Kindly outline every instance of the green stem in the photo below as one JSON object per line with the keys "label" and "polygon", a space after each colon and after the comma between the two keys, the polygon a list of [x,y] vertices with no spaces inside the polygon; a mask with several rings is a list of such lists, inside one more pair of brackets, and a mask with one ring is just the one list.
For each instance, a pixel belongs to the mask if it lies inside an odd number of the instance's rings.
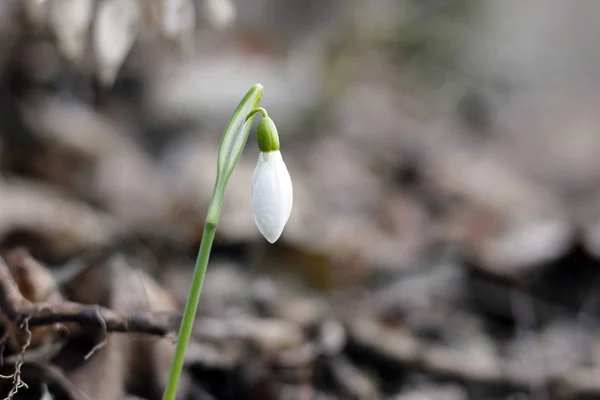
{"label": "green stem", "polygon": [[261,113],[263,118],[269,117],[268,116],[268,112],[262,107],[257,107],[250,111],[246,117],[245,122],[246,122],[257,113]]}
{"label": "green stem", "polygon": [[217,181],[210,204],[198,253],[194,272],[179,332],[174,356],[172,361],[170,375],[163,396],[163,400],[175,400],[177,392],[179,380],[183,369],[185,355],[193,328],[199,302],[204,279],[217,226],[223,201],[224,190],[224,186]]}

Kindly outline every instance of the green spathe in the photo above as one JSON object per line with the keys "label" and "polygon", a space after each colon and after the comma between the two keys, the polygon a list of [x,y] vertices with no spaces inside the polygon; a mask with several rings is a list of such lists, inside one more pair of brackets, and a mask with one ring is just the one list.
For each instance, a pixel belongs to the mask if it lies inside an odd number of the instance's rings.
{"label": "green spathe", "polygon": [[247,141],[250,130],[254,119],[253,115],[249,115],[260,103],[264,90],[262,84],[255,84],[245,95],[232,115],[225,129],[222,139],[218,156],[217,183],[221,185],[225,186],[238,161]]}
{"label": "green spathe", "polygon": [[257,127],[257,142],[260,152],[269,152],[276,151],[280,150],[279,136],[278,135],[277,129],[273,121],[270,117],[266,116],[266,117],[261,118]]}

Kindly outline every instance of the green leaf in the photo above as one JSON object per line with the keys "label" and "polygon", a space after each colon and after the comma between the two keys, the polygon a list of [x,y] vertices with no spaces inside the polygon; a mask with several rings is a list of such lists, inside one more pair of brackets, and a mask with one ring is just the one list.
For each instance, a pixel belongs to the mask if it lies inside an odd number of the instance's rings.
{"label": "green leaf", "polygon": [[229,179],[239,159],[247,141],[248,136],[254,120],[254,115],[246,120],[247,115],[255,108],[259,105],[264,90],[261,84],[255,84],[246,94],[233,113],[225,129],[220,146],[217,165],[217,185],[224,187]]}

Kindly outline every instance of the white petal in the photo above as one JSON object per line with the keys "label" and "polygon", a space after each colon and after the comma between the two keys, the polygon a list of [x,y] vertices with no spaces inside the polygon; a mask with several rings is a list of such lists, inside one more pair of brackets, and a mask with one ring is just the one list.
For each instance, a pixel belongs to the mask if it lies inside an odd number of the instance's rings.
{"label": "white petal", "polygon": [[279,151],[263,153],[259,154],[257,165],[253,175],[252,198],[252,204],[255,222],[260,232],[270,243],[274,243],[281,235],[285,225],[290,217],[293,200],[293,189],[290,175]]}

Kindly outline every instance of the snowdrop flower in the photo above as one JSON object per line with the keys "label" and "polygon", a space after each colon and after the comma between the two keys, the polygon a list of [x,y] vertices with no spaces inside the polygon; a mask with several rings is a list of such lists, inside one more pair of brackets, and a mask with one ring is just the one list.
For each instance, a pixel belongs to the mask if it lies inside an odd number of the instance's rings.
{"label": "snowdrop flower", "polygon": [[260,232],[270,243],[274,243],[281,235],[291,213],[293,198],[293,191],[291,178],[281,154],[277,130],[271,118],[264,112],[257,128],[257,141],[260,152],[256,168],[253,175],[252,196],[252,204],[255,222]]}

